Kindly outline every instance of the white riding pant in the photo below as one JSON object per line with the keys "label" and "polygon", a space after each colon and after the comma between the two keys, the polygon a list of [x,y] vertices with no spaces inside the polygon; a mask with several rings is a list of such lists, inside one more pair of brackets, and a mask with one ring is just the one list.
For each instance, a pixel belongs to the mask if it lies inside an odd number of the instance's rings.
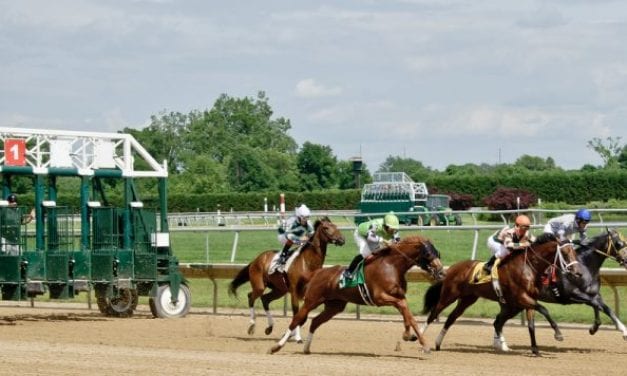
{"label": "white riding pant", "polygon": [[493,236],[490,236],[487,241],[487,245],[492,254],[496,256],[497,258],[502,259],[510,254],[510,250],[507,249],[503,244],[496,241]]}
{"label": "white riding pant", "polygon": [[379,248],[379,242],[370,242],[365,238],[359,235],[357,228],[354,232],[354,240],[358,247],[359,253],[365,258],[371,255],[373,251]]}

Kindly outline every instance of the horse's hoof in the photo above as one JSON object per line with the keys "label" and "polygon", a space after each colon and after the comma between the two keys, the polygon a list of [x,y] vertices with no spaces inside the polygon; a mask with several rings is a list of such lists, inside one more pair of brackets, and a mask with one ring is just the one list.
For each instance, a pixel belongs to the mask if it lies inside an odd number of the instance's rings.
{"label": "horse's hoof", "polygon": [[268,354],[273,354],[279,351],[282,347],[283,346],[278,345],[274,345],[276,346],[271,347],[268,352]]}
{"label": "horse's hoof", "polygon": [[598,328],[591,327],[589,330],[589,334],[592,335],[593,335],[597,332]]}
{"label": "horse's hoof", "polygon": [[624,340],[627,341],[627,334],[624,334],[623,337]]}
{"label": "horse's hoof", "polygon": [[440,345],[436,345],[435,348],[436,351],[440,351]]}
{"label": "horse's hoof", "polygon": [[554,338],[556,339],[554,340],[560,341],[560,342],[564,340],[563,335],[561,334],[555,334]]}
{"label": "horse's hoof", "polygon": [[248,328],[247,332],[249,336],[250,335],[253,335],[255,331],[255,324],[251,324]]}
{"label": "horse's hoof", "polygon": [[303,340],[302,339],[298,339],[297,341],[296,339],[296,343],[299,344],[303,344]]}
{"label": "horse's hoof", "polygon": [[424,354],[429,354],[431,353],[431,349],[428,347],[424,347],[422,351],[423,351]]}
{"label": "horse's hoof", "polygon": [[307,348],[308,349],[304,349],[303,352],[303,353],[307,355],[311,354],[310,350]]}
{"label": "horse's hoof", "polygon": [[417,341],[418,337],[414,334],[407,336],[404,335],[403,338],[403,340],[409,342],[413,342]]}
{"label": "horse's hoof", "polygon": [[270,335],[271,334],[273,330],[273,326],[270,326],[265,329],[265,333],[266,335]]}

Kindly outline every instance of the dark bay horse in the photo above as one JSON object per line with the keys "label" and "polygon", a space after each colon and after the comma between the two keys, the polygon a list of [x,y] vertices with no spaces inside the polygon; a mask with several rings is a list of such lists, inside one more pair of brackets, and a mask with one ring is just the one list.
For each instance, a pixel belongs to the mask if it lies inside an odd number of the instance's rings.
{"label": "dark bay horse", "polygon": [[572,279],[570,274],[557,270],[555,275],[556,279],[554,283],[550,282],[541,288],[540,300],[553,303],[566,304],[585,304],[591,306],[594,311],[594,323],[589,330],[589,334],[595,334],[602,323],[598,312],[603,311],[614,323],[617,329],[622,332],[623,339],[627,341],[627,330],[625,326],[603,300],[600,294],[601,283],[599,273],[601,267],[606,258],[615,259],[622,267],[627,268],[627,245],[624,238],[615,230],[607,228],[605,232],[581,243],[576,249],[577,258],[582,269],[582,274],[581,278]]}
{"label": "dark bay horse", "polygon": [[[443,279],[443,269],[437,249],[425,238],[418,236],[412,236],[404,239],[398,243],[389,245],[380,251],[364,266],[365,284],[365,291],[357,287],[340,288],[338,282],[345,267],[337,266],[321,269],[315,272],[308,285],[305,293],[303,306],[293,318],[285,334],[276,345],[270,349],[271,354],[279,351],[285,344],[289,338],[292,331],[306,322],[309,312],[324,303],[324,310],[313,318],[309,330],[309,334],[305,342],[304,350],[306,354],[310,353],[310,347],[314,333],[318,327],[345,309],[347,303],[366,304],[365,295],[376,306],[393,305],[403,316],[405,331],[402,339],[414,341],[418,339],[425,352],[430,351],[416,321],[410,311],[405,297],[407,286],[405,275],[410,268],[416,265],[429,272],[434,279]],[[410,328],[413,328],[415,335],[410,335]]]}
{"label": "dark bay horse", "polygon": [[[236,289],[249,280],[252,288],[248,296],[248,303],[250,310],[250,323],[247,334],[253,335],[255,328],[255,316],[254,303],[260,296],[269,323],[264,333],[269,336],[273,329],[274,321],[270,311],[269,304],[289,292],[291,296],[291,303],[293,314],[298,313],[299,303],[304,293],[304,289],[313,271],[322,268],[327,252],[327,247],[329,243],[341,246],[345,243],[345,239],[340,230],[332,223],[327,216],[316,221],[314,225],[314,234],[308,242],[302,246],[298,255],[291,261],[290,266],[286,272],[268,274],[273,259],[277,253],[276,249],[265,251],[260,254],[239,272],[229,285],[229,294],[236,296]],[[299,329],[294,332],[295,341],[302,342]],[[264,294],[267,287],[271,290]]]}
{"label": "dark bay horse", "polygon": [[[561,245],[552,234],[544,234],[523,251],[515,251],[502,262],[498,268],[498,275],[506,303],[500,303],[500,311],[494,322],[495,333],[493,346],[500,351],[509,351],[502,330],[505,323],[524,309],[527,319],[532,351],[535,355],[539,355],[535,337],[534,311],[538,311],[545,317],[555,331],[555,338],[562,341],[562,336],[556,323],[550,316],[548,310],[538,302],[541,286],[540,277],[547,267],[561,260],[557,267],[575,274],[580,274],[575,252],[571,243]],[[436,340],[436,350],[439,350],[443,339],[448,330],[465,310],[477,301],[480,297],[496,301],[498,298],[490,282],[484,283],[474,283],[474,270],[478,260],[467,260],[456,263],[449,268],[443,281],[436,283],[428,289],[425,295],[423,313],[430,313],[422,330],[426,330],[428,325],[433,322],[444,309],[456,301],[457,305],[450,314]]]}

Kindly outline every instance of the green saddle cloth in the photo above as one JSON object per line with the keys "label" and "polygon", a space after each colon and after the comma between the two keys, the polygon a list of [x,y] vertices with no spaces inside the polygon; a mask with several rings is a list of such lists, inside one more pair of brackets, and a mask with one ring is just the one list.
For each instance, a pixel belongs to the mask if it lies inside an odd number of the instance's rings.
{"label": "green saddle cloth", "polygon": [[344,273],[342,273],[339,282],[339,287],[342,288],[356,287],[357,286],[365,283],[364,266],[364,260],[358,264],[355,272],[353,274],[353,279],[348,279],[344,277]]}

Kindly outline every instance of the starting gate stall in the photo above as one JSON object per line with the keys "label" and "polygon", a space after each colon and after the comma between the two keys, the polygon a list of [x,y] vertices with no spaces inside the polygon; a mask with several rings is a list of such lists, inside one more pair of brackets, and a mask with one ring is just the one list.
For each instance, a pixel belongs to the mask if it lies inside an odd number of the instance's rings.
{"label": "starting gate stall", "polygon": [[[178,261],[171,250],[167,218],[167,165],[158,163],[131,135],[114,133],[76,132],[0,127],[0,172],[2,195],[0,199],[0,289],[3,300],[21,300],[48,292],[52,299],[70,299],[80,292],[93,290],[100,310],[105,316],[131,316],[137,305],[139,296],[147,296],[152,314],[156,317],[181,317],[188,313],[191,301],[190,289],[178,268]],[[34,207],[32,219],[24,206],[13,206],[5,199],[14,192],[13,182],[20,177],[31,178]],[[135,183],[136,178],[154,178],[157,182],[158,207],[154,209],[145,208]],[[59,177],[78,179],[79,192],[75,201],[68,206],[57,205]],[[107,197],[106,180],[122,184],[121,205],[115,206]]]}

